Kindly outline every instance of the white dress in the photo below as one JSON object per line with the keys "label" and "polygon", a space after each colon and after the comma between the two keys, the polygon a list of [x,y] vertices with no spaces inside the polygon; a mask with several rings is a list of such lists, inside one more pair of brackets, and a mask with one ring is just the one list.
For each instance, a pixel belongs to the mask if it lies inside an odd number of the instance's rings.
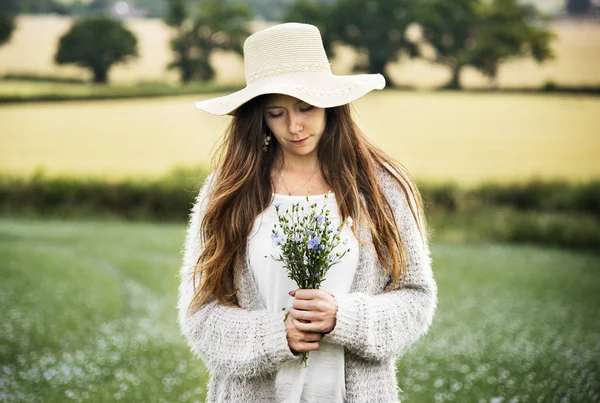
{"label": "white dress", "polygon": [[[323,341],[318,351],[310,351],[306,369],[300,365],[301,356],[283,364],[276,376],[276,403],[345,403],[345,381],[344,352],[343,347]],[[271,237],[274,224],[278,223],[275,207],[271,205],[257,217],[248,240],[248,262],[266,309],[275,312],[281,312],[283,308],[291,308],[294,298],[287,293],[298,288],[295,282],[289,278],[287,272],[282,263],[274,260],[271,256],[279,257],[279,247],[274,246]],[[334,252],[350,248],[350,252],[345,255],[341,261],[329,269],[320,289],[331,292],[349,293],[358,263],[359,245],[350,228],[346,225],[340,234],[342,239],[348,239],[347,246],[340,244]],[[337,229],[341,221],[338,212],[335,197],[331,192],[326,200],[323,194],[310,196],[308,204],[305,196],[293,196],[274,194],[274,203],[280,203],[280,214],[291,208],[292,204],[297,202],[306,209],[309,203],[317,203],[318,208],[324,204],[330,211],[330,220]]]}

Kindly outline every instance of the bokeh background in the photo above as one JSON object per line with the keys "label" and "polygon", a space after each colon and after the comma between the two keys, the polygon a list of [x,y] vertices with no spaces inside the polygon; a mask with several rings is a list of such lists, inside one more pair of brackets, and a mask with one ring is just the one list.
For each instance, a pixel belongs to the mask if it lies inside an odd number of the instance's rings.
{"label": "bokeh background", "polygon": [[416,180],[426,202],[435,275],[439,289],[438,313],[428,334],[396,362],[403,402],[600,402],[600,140],[600,3],[595,0],[371,0],[254,0],[250,1],[184,0],[0,0],[0,402],[120,401],[143,402],[204,401],[208,374],[201,361],[193,357],[177,329],[175,305],[180,257],[188,211],[230,118],[197,112],[192,103],[244,87],[241,45],[248,34],[282,21],[310,22],[320,27],[335,74],[370,72],[386,74],[388,89],[367,95],[354,103],[355,117],[366,135],[404,165]]}

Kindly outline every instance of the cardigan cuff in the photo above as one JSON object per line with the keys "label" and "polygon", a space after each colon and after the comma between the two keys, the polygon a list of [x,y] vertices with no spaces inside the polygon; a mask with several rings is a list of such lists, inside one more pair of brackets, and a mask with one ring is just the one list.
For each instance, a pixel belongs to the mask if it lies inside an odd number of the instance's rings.
{"label": "cardigan cuff", "polygon": [[285,324],[283,320],[285,316],[285,312],[281,312],[283,313],[278,315],[273,315],[273,319],[265,323],[264,324],[264,344],[263,346],[267,360],[271,362],[277,367],[287,361],[297,358],[290,350],[287,340],[287,334]]}
{"label": "cardigan cuff", "polygon": [[359,331],[362,321],[362,312],[364,312],[363,306],[364,302],[358,293],[342,294],[332,293],[337,303],[336,324],[333,330],[329,333],[324,335],[323,339],[336,344],[344,345],[360,343],[360,336]]}

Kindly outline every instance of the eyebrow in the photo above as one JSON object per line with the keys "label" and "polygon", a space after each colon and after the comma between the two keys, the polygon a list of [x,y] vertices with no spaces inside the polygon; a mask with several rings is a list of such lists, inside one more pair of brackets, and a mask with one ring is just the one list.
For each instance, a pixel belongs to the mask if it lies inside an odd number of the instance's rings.
{"label": "eyebrow", "polygon": [[[265,110],[268,110],[278,108],[284,108],[283,106],[273,105],[271,106],[269,106],[265,107]],[[296,106],[299,104],[305,102],[301,100],[300,100],[293,105]]]}

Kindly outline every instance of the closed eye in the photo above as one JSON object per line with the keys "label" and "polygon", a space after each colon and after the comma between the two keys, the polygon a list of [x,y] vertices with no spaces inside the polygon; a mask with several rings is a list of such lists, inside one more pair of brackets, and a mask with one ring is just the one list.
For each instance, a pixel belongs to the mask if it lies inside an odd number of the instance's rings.
{"label": "closed eye", "polygon": [[299,109],[303,112],[307,112],[313,110],[315,107],[311,105],[308,106],[308,107],[301,109]]}
{"label": "closed eye", "polygon": [[268,116],[271,118],[278,118],[282,116],[283,114],[283,112],[281,112],[278,114],[274,114],[270,112],[267,112]]}

